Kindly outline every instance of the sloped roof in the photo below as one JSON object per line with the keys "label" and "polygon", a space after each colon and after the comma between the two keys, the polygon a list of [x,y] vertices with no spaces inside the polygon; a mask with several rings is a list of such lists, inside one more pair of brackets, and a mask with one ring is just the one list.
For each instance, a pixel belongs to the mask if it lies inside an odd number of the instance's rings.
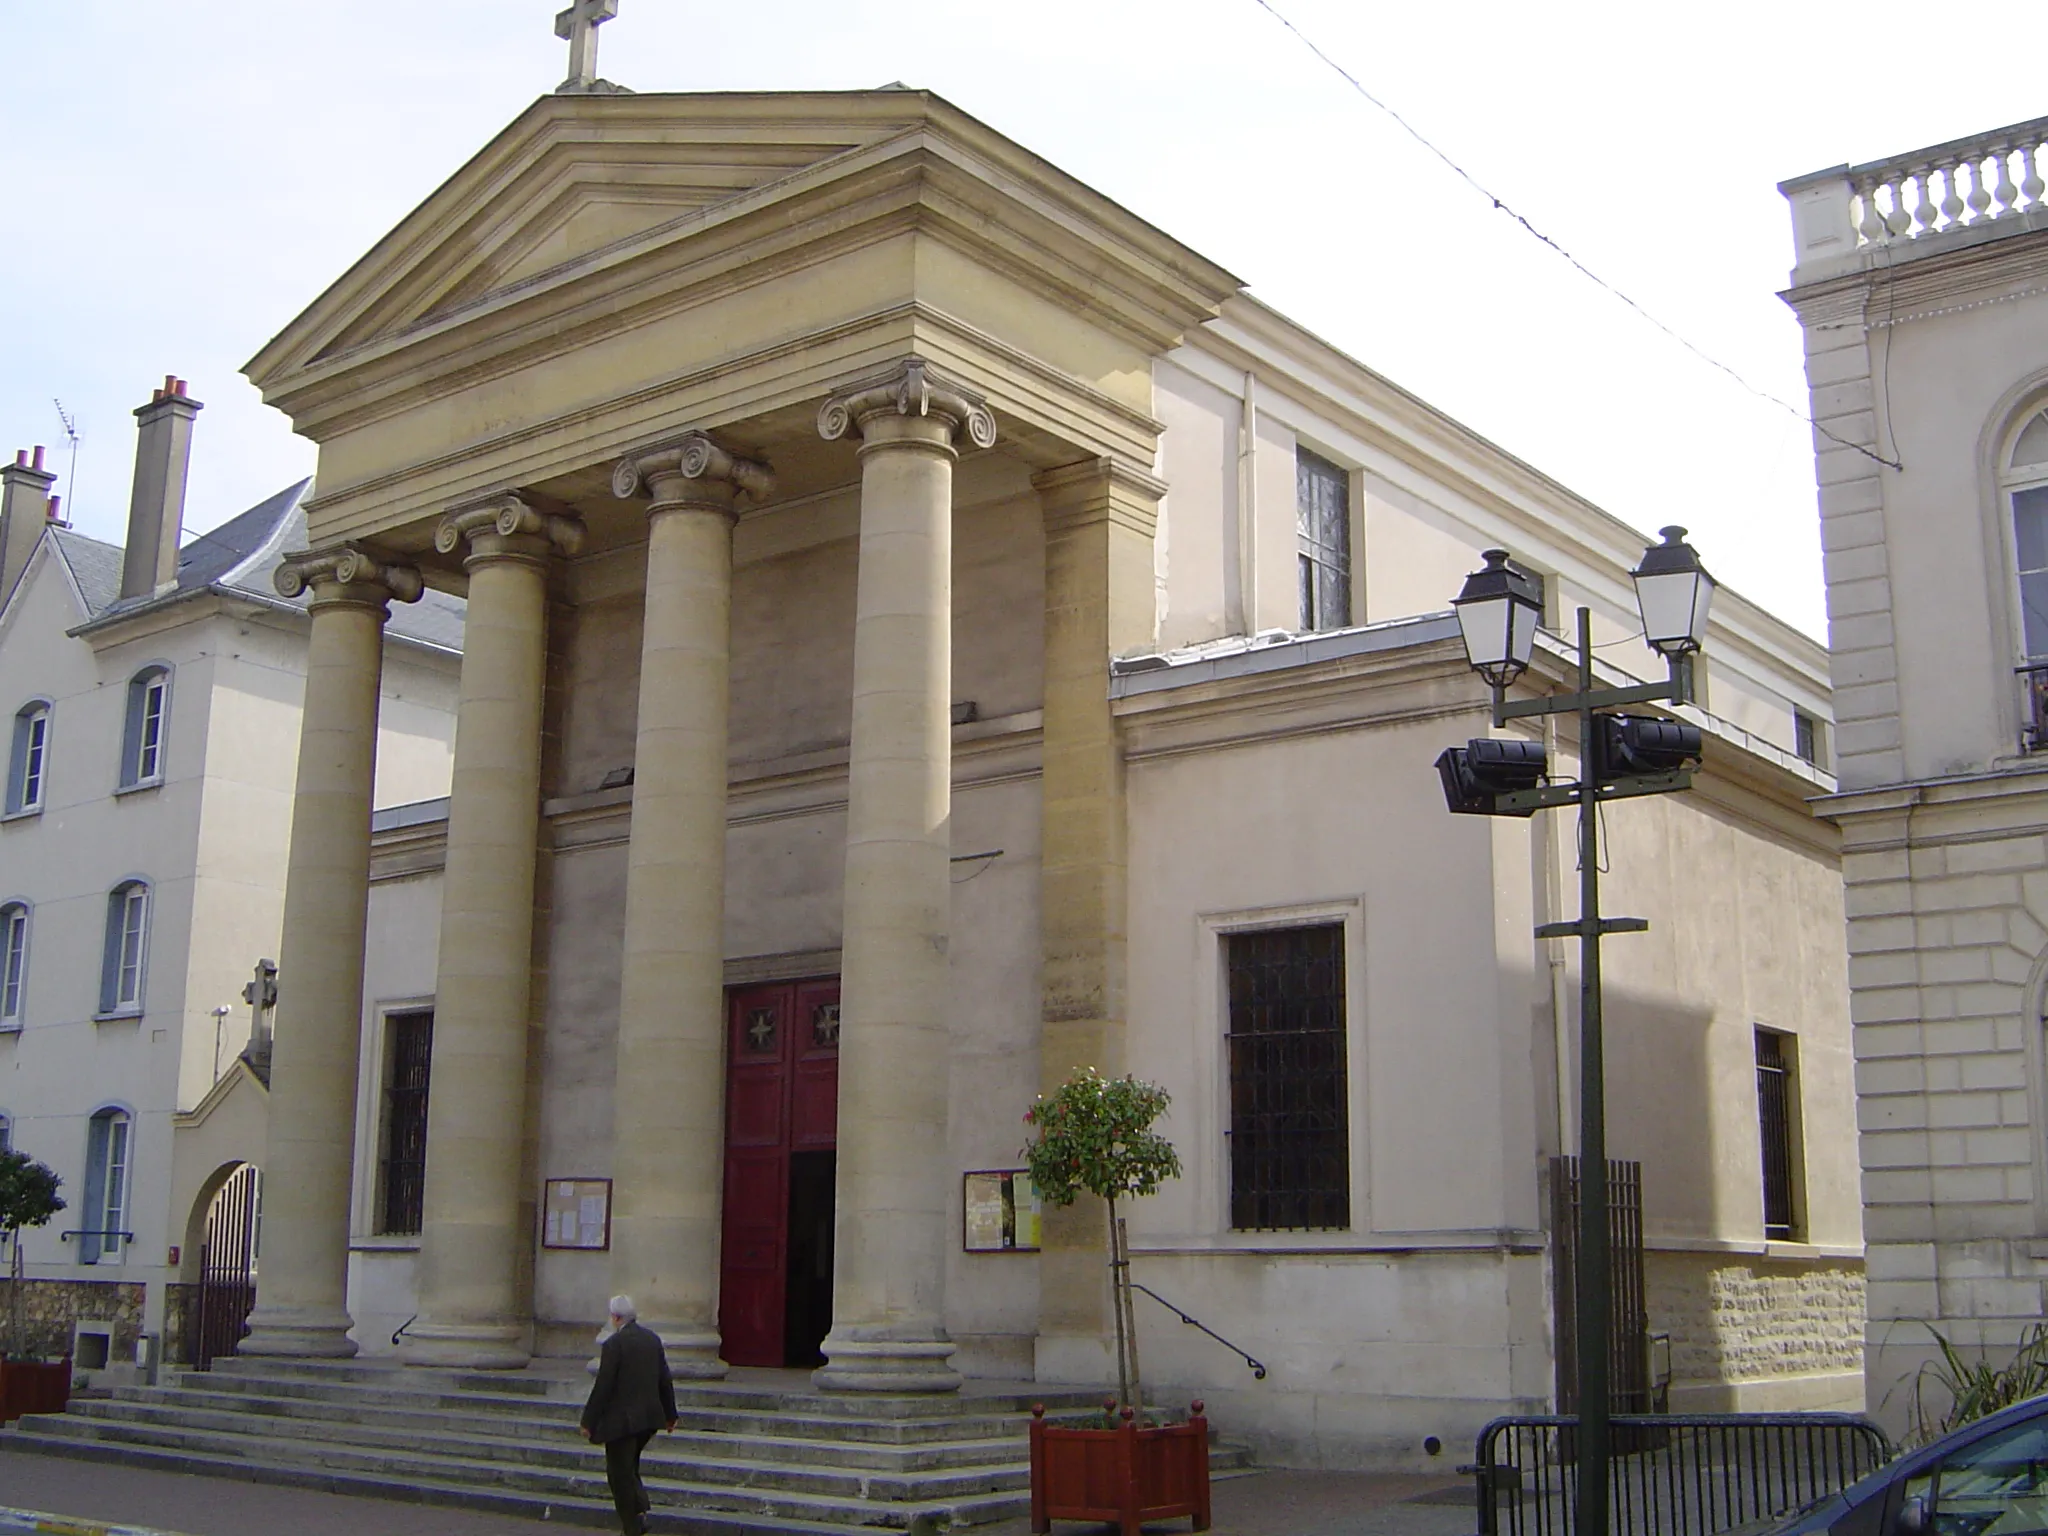
{"label": "sloped roof", "polygon": [[[312,484],[310,478],[285,488],[214,529],[191,537],[181,545],[175,590],[123,600],[120,594],[124,549],[65,528],[52,528],[51,536],[88,607],[87,628],[167,605],[211,591],[303,611],[311,601],[308,593],[289,600],[279,594],[272,579],[287,552],[306,548],[308,533],[303,504]],[[393,635],[445,650],[461,651],[465,605],[464,599],[429,589],[417,603],[393,603],[388,630]]]}

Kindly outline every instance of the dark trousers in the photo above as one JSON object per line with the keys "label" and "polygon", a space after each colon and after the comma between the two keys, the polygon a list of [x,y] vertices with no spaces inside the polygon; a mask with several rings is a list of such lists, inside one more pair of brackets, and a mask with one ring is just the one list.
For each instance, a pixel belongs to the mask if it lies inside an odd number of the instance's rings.
{"label": "dark trousers", "polygon": [[654,1430],[617,1438],[605,1443],[606,1462],[608,1481],[625,1536],[640,1536],[645,1529],[643,1517],[651,1507],[641,1479],[640,1462],[642,1452],[654,1435]]}

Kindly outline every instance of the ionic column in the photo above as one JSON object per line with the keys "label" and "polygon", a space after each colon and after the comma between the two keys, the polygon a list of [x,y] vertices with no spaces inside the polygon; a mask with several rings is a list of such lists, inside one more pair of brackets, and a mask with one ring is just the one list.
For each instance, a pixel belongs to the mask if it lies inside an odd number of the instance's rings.
{"label": "ionic column", "polygon": [[518,1368],[530,1357],[530,1321],[520,1314],[516,1277],[534,1237],[521,1217],[522,1165],[549,559],[553,552],[573,553],[581,546],[581,523],[542,512],[512,492],[452,510],[436,532],[436,547],[446,554],[465,544],[469,584],[444,878],[431,1071],[418,1319],[408,1331],[403,1356],[409,1363],[491,1368]]}
{"label": "ionic column", "polygon": [[621,460],[612,487],[620,498],[651,494],[614,1104],[612,1267],[616,1289],[635,1298],[642,1320],[663,1338],[674,1374],[702,1379],[725,1375],[717,1324],[724,1105],[723,901],[725,877],[731,534],[740,490],[759,500],[773,486],[765,466],[736,457],[694,432],[668,447]]}
{"label": "ionic column", "polygon": [[979,398],[933,379],[916,358],[825,403],[818,425],[827,440],[858,432],[862,477],[844,914],[833,1323],[814,1382],[824,1389],[885,1392],[950,1391],[959,1386],[943,1316],[952,1174],[947,1148],[950,738],[951,498],[956,436],[985,448],[995,441],[994,419]]}
{"label": "ionic column", "polygon": [[418,572],[347,545],[288,558],[273,580],[287,598],[312,588],[310,637],[283,918],[279,1019],[272,1056],[266,1148],[262,1170],[267,1196],[259,1296],[240,1353],[343,1358],[356,1353],[346,1293],[374,773],[384,628],[390,599],[417,600],[423,588]]}

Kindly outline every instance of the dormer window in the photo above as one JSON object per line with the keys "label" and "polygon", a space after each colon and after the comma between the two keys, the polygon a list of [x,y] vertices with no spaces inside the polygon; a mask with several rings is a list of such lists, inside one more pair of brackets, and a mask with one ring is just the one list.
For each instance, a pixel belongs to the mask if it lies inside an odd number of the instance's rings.
{"label": "dormer window", "polygon": [[49,734],[51,711],[48,702],[36,701],[23,707],[15,716],[9,762],[4,814],[11,815],[30,814],[42,810],[48,781]]}
{"label": "dormer window", "polygon": [[139,788],[162,782],[170,679],[169,668],[155,665],[136,674],[129,684],[121,773],[121,788]]}

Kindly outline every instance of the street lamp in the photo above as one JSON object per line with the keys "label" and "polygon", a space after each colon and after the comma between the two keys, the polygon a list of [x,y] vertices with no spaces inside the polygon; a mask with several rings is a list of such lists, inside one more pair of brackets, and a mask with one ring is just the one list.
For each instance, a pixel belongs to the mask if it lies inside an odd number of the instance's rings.
{"label": "street lamp", "polygon": [[1670,665],[1667,682],[1596,689],[1589,608],[1577,609],[1578,683],[1575,692],[1509,703],[1505,691],[1529,667],[1542,606],[1540,587],[1500,549],[1484,551],[1485,567],[1469,575],[1454,605],[1469,665],[1492,686],[1494,726],[1517,719],[1575,713],[1579,724],[1580,777],[1576,783],[1543,783],[1550,770],[1543,744],[1519,738],[1477,738],[1436,760],[1452,813],[1528,817],[1541,808],[1579,806],[1580,917],[1538,926],[1538,938],[1578,937],[1581,957],[1580,1212],[1576,1251],[1578,1536],[1606,1536],[1609,1529],[1611,1289],[1601,1003],[1600,938],[1607,933],[1647,931],[1647,920],[1600,916],[1598,809],[1606,801],[1687,788],[1704,750],[1701,729],[1682,720],[1610,713],[1621,706],[1647,702],[1685,703],[1692,698],[1692,659],[1704,641],[1714,586],[1679,527],[1669,527],[1632,572],[1645,639]]}
{"label": "street lamp", "polygon": [[1506,688],[1526,670],[1532,657],[1535,634],[1543,613],[1543,595],[1538,581],[1512,565],[1507,550],[1491,549],[1484,552],[1485,568],[1468,576],[1458,597],[1452,601],[1470,665],[1498,690]]}

